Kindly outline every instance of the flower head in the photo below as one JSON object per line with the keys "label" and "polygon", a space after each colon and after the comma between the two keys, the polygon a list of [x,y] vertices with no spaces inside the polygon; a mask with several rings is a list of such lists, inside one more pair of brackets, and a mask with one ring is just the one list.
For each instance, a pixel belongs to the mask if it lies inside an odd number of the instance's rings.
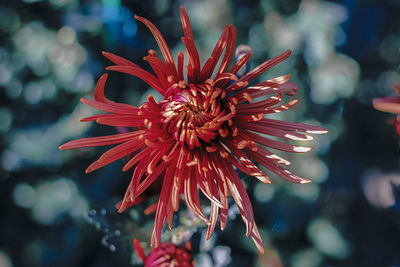
{"label": "flower head", "polygon": [[141,259],[145,265],[145,267],[165,266],[168,267],[191,267],[195,266],[190,244],[189,242],[184,246],[177,246],[173,244],[169,243],[164,243],[160,244],[157,248],[153,248],[147,256],[145,254],[138,240],[134,238],[133,244],[137,254]]}
{"label": "flower head", "polygon": [[[154,74],[147,72],[128,60],[109,53],[102,53],[115,64],[105,69],[122,72],[139,77],[164,96],[158,104],[150,94],[147,102],[138,107],[111,101],[104,96],[104,88],[107,78],[107,73],[100,78],[95,88],[94,99],[80,99],[83,103],[108,113],[85,118],[80,121],[95,121],[100,124],[118,127],[133,127],[131,132],[99,137],[81,139],[65,143],[60,149],[111,145],[119,144],[106,152],[97,160],[87,168],[86,172],[91,172],[132,153],[137,153],[123,166],[123,171],[134,169],[132,178],[119,208],[120,213],[158,179],[162,179],[162,186],[156,210],[155,224],[151,241],[152,246],[158,246],[165,221],[172,227],[173,213],[179,209],[179,198],[183,195],[188,208],[202,219],[208,226],[207,237],[210,238],[220,215],[220,229],[225,229],[228,216],[228,198],[231,194],[240,211],[246,226],[246,235],[251,236],[259,251],[263,252],[262,240],[254,220],[253,212],[249,198],[235,168],[258,179],[264,183],[271,183],[270,179],[254,162],[258,162],[268,170],[294,183],[308,183],[312,181],[294,175],[283,167],[291,163],[271,152],[266,148],[298,153],[310,151],[312,147],[296,146],[266,137],[265,135],[286,139],[300,141],[313,140],[312,134],[319,134],[328,132],[320,127],[265,118],[264,115],[284,111],[296,104],[297,99],[281,104],[283,95],[295,95],[297,86],[289,81],[290,75],[286,75],[264,81],[248,87],[249,82],[267,70],[288,58],[291,52],[287,51],[265,62],[238,78],[237,74],[248,62],[251,56],[251,50],[240,58],[233,66],[228,67],[235,50],[236,30],[232,25],[226,26],[210,57],[202,67],[194,41],[190,22],[184,8],[182,6],[180,12],[184,34],[182,38],[187,50],[188,64],[184,78],[184,53],[178,52],[177,65],[163,37],[157,28],[145,18],[134,16],[149,28],[158,43],[164,62],[152,49],[144,59],[152,66]],[[199,191],[211,202],[210,216],[206,218],[200,206]],[[216,67],[222,55],[220,66]]]}

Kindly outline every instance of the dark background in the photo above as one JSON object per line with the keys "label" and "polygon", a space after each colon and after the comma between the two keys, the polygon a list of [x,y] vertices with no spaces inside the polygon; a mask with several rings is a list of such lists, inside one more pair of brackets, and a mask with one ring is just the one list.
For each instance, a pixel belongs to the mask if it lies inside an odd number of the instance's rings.
{"label": "dark background", "polygon": [[[328,135],[317,137],[313,142],[314,152],[303,155],[283,155],[294,161],[292,172],[314,180],[312,185],[293,185],[275,176],[271,185],[263,185],[243,175],[264,241],[266,253],[260,256],[250,240],[246,239],[244,225],[233,209],[227,229],[223,232],[216,231],[210,243],[204,241],[204,225],[191,221],[182,222],[165,240],[181,235],[191,240],[198,266],[400,266],[399,152],[398,137],[388,119],[394,116],[374,110],[371,103],[374,97],[393,95],[392,84],[400,81],[400,2],[395,0],[369,1],[266,0],[262,1],[191,1],[47,0],[3,0],[0,4],[0,204],[2,213],[0,223],[0,266],[127,266],[140,263],[132,251],[131,241],[134,236],[148,245],[154,215],[144,216],[143,209],[152,203],[152,199],[121,215],[115,213],[114,204],[121,199],[130,176],[120,171],[123,161],[117,162],[88,175],[83,174],[85,169],[104,149],[83,149],[65,152],[57,150],[60,144],[76,138],[114,133],[114,129],[78,122],[79,118],[94,114],[94,110],[79,103],[81,96],[91,97],[96,80],[110,63],[101,55],[101,51],[108,51],[129,59],[145,69],[149,69],[142,59],[156,44],[149,31],[133,19],[133,13],[145,17],[158,26],[174,54],[184,50],[179,15],[179,5],[185,6],[191,20],[202,63],[209,56],[225,24],[233,24],[238,32],[238,44],[249,44],[253,50],[253,66],[288,49],[293,50],[292,58],[262,75],[261,79],[290,73],[299,87],[300,105],[273,118],[321,125],[331,131]],[[106,96],[135,106],[144,101],[148,93],[154,93],[145,83],[128,75],[113,73],[107,83]]]}

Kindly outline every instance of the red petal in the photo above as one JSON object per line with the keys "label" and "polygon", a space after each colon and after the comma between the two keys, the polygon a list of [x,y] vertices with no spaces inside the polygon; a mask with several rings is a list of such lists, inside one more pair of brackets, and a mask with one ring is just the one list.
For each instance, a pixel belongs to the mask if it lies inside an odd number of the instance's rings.
{"label": "red petal", "polygon": [[193,73],[194,74],[189,77],[188,75],[188,78],[189,82],[193,82],[197,80],[197,79],[200,74],[200,61],[198,52],[194,43],[194,41],[192,29],[188,16],[183,6],[181,6],[180,9],[180,14],[182,23],[182,27],[184,32],[184,38],[182,38],[183,41],[187,49],[187,52],[189,60],[189,64],[191,67]]}
{"label": "red petal", "polygon": [[[144,196],[140,196],[138,197],[133,201],[128,201],[127,204],[127,208],[137,205],[145,200],[145,197]],[[120,209],[121,205],[122,207],[123,202],[121,201],[119,202],[115,205],[116,210],[117,209]]]}
{"label": "red petal", "polygon": [[234,27],[235,26],[230,25],[229,28],[229,33],[227,43],[227,45],[223,59],[222,59],[220,67],[217,73],[218,74],[224,73],[226,70],[232,58],[235,48],[236,39],[237,35],[236,30]]}
{"label": "red petal", "polygon": [[247,132],[245,133],[256,142],[271,148],[279,150],[288,152],[303,153],[311,151],[313,149],[312,147],[296,146],[281,142],[263,137],[257,134],[250,132],[245,131]]}
{"label": "red petal", "polygon": [[165,40],[160,32],[151,22],[144,18],[139,16],[135,15],[135,18],[145,24],[152,33],[160,49],[166,63],[170,70],[173,74],[174,82],[177,82],[177,74],[175,64],[171,53],[169,48],[166,43]]}
{"label": "red petal", "polygon": [[210,219],[210,223],[208,226],[207,232],[206,235],[206,240],[209,240],[211,237],[213,233],[218,219],[219,208],[213,201],[211,204]]}
{"label": "red petal", "polygon": [[[283,53],[265,62],[252,70],[243,76],[239,81],[248,81],[252,80],[270,68],[278,64],[283,61],[290,56],[291,52],[292,51],[288,50]],[[224,89],[229,92],[234,85],[234,84],[233,84]]]}
{"label": "red petal", "polygon": [[145,263],[147,258],[144,252],[142,247],[141,246],[139,241],[135,238],[133,241],[133,245],[135,249],[136,252],[142,261],[144,263]]}
{"label": "red petal", "polygon": [[206,223],[208,223],[208,220],[202,212],[198,196],[197,181],[196,177],[192,175],[189,176],[184,178],[184,192],[185,200],[187,205],[193,213],[194,213],[202,220]]}
{"label": "red petal", "polygon": [[[162,60],[157,57],[147,56],[143,58],[148,62],[156,74],[160,82],[164,88],[165,88],[169,88],[172,84],[172,83],[168,81],[168,77],[172,75],[168,68]],[[164,93],[165,93],[165,89],[164,89]]]}
{"label": "red petal", "polygon": [[226,26],[225,29],[217,43],[210,57],[206,62],[201,71],[200,77],[200,81],[203,81],[209,78],[213,72],[218,61],[226,45],[228,39],[229,31],[230,31],[228,26]]}
{"label": "red petal", "polygon": [[260,252],[258,253],[264,254],[263,242],[260,234],[256,225],[254,225],[253,229],[250,235],[257,248],[257,250]]}
{"label": "red petal", "polygon": [[252,52],[249,52],[240,58],[232,67],[229,72],[235,74],[249,61],[252,56]]}
{"label": "red petal", "polygon": [[247,123],[239,121],[235,121],[236,125],[247,130],[248,130],[261,133],[268,135],[284,138],[297,141],[308,141],[313,140],[313,136],[299,133],[293,132],[286,130],[259,124],[257,122],[253,123]]}
{"label": "red petal", "polygon": [[144,119],[145,118],[141,117],[126,115],[117,115],[111,114],[114,116],[100,116],[100,117],[96,119],[96,122],[103,125],[113,126],[126,127],[139,127],[144,126]]}
{"label": "red petal", "polygon": [[97,109],[108,112],[115,113],[130,115],[138,115],[139,109],[139,108],[132,106],[124,104],[114,103],[105,103],[85,98],[81,98],[80,101],[85,104]]}
{"label": "red petal", "polygon": [[246,150],[246,153],[256,161],[258,162],[271,171],[275,173],[285,179],[291,182],[296,183],[304,184],[307,183],[311,183],[311,180],[302,178],[295,175],[290,172],[283,167],[272,161],[264,158],[260,155],[255,152],[250,150]]}
{"label": "red petal", "polygon": [[170,165],[167,169],[164,179],[157,207],[154,225],[153,231],[151,239],[151,246],[156,247],[160,244],[161,232],[167,216],[167,207],[170,200],[171,190],[172,184],[173,174],[175,170],[175,165]]}
{"label": "red petal", "polygon": [[138,166],[137,167],[134,171],[132,175],[132,177],[127,188],[120,206],[118,210],[119,213],[122,213],[128,206],[129,208],[129,203],[132,202],[136,201],[136,200],[139,195],[138,193],[137,195],[137,188],[140,181],[145,173],[145,168],[150,158],[150,157],[139,162]]}
{"label": "red petal", "polygon": [[114,65],[116,66],[110,66],[105,69],[115,71],[126,73],[137,77],[141,79],[147,83],[150,86],[162,94],[164,94],[165,90],[165,89],[161,84],[160,82],[155,76],[148,72],[138,67],[128,66],[118,65]]}
{"label": "red petal", "polygon": [[[252,154],[254,153],[260,156],[258,157],[263,159],[263,161],[269,161],[277,164],[290,165],[291,163],[291,162],[272,153],[265,149],[261,147],[258,147],[257,151],[253,151],[252,149]],[[250,150],[249,148],[245,148],[244,150],[248,155]],[[261,162],[257,160],[259,163],[263,163]]]}
{"label": "red petal", "polygon": [[231,165],[225,164],[219,164],[224,171],[227,183],[230,191],[240,211],[242,218],[246,225],[246,236],[249,236],[252,231],[254,224],[255,225],[253,212],[250,200],[246,191],[246,190],[237,174],[234,170]]}
{"label": "red petal", "polygon": [[319,127],[300,123],[296,123],[284,121],[283,121],[264,118],[257,122],[258,124],[272,127],[291,131],[299,131],[314,134],[324,134],[328,132],[326,129]]}
{"label": "red petal", "polygon": [[248,81],[252,80],[267,70],[278,64],[286,59],[290,56],[291,52],[292,51],[288,50],[283,53],[263,63],[249,72],[240,79],[242,81]]}
{"label": "red petal", "polygon": [[147,176],[139,185],[137,188],[136,193],[136,195],[140,195],[141,194],[158,178],[160,178],[161,173],[169,166],[166,162],[162,161],[153,172],[152,174]]}
{"label": "red petal", "polygon": [[102,54],[111,61],[117,65],[124,65],[129,66],[138,67],[137,65],[132,62],[128,60],[111,53],[102,51]]}
{"label": "red petal", "polygon": [[224,230],[227,224],[228,216],[228,198],[226,197],[220,191],[220,201],[223,205],[223,208],[221,208],[220,215],[220,229],[223,230]]}
{"label": "red petal", "polygon": [[102,154],[98,160],[93,163],[86,169],[86,173],[89,173],[104,166],[125,156],[138,150],[144,146],[145,145],[144,140],[144,138],[138,139],[140,138],[135,138],[131,140],[130,140],[115,147]]}
{"label": "red petal", "polygon": [[189,59],[188,72],[188,83],[196,83],[198,78],[200,74],[200,61],[198,53],[193,40],[185,37],[183,37],[182,40],[186,46],[188,58]]}
{"label": "red petal", "polygon": [[264,114],[274,113],[278,113],[289,109],[298,103],[298,100],[296,99],[289,102],[288,103],[273,107],[267,108],[266,108],[261,112]]}
{"label": "red petal", "polygon": [[277,104],[282,100],[282,95],[280,91],[276,91],[278,94],[257,102],[247,103],[249,104],[243,104],[237,105],[237,112],[240,114],[256,114],[261,113],[267,108],[270,106]]}
{"label": "red petal", "polygon": [[242,96],[246,94],[250,95],[253,99],[267,95],[276,93],[278,90],[282,91],[283,89],[279,87],[282,84],[287,83],[291,76],[292,75],[288,74],[264,81],[264,82],[248,87],[242,91],[236,92],[230,98],[235,97],[238,101],[240,103],[245,101],[248,100]]}
{"label": "red petal", "polygon": [[182,6],[180,6],[180,14],[182,25],[183,30],[184,32],[184,36],[191,39],[195,39],[193,37],[193,34],[191,24],[186,11],[184,7]]}
{"label": "red petal", "polygon": [[147,157],[155,150],[154,147],[147,147],[138,153],[133,157],[123,166],[122,171],[126,171],[133,167],[137,162],[141,160],[147,156]]}
{"label": "red petal", "polygon": [[400,114],[400,97],[387,97],[383,98],[374,98],[373,100],[373,104],[374,108],[380,111],[382,111],[396,114]]}
{"label": "red petal", "polygon": [[231,73],[220,73],[222,74],[217,74],[216,78],[215,76],[215,81],[214,81],[217,87],[226,82],[227,81],[238,81],[238,80],[237,76]]}
{"label": "red petal", "polygon": [[184,80],[183,70],[184,58],[184,54],[181,52],[179,52],[178,55],[178,80],[180,81]]}
{"label": "red petal", "polygon": [[[271,182],[270,178],[257,167],[244,153],[239,150],[235,148],[229,139],[225,139],[224,142],[229,148],[235,157],[232,156],[231,153],[228,153],[228,160],[236,167],[241,171],[258,179],[262,182],[267,184],[271,183]],[[218,146],[220,150],[224,150],[227,151],[222,146]]]}
{"label": "red petal", "polygon": [[96,137],[85,138],[72,141],[69,142],[60,146],[60,149],[65,150],[67,150],[77,148],[88,147],[103,146],[115,144],[125,142],[142,134],[146,131],[144,130],[141,130],[137,131],[126,133],[112,135]]}
{"label": "red petal", "polygon": [[104,89],[106,81],[108,76],[107,74],[103,74],[99,79],[96,85],[94,95],[95,100],[101,102],[107,103],[111,103],[113,102],[109,100],[105,97],[104,93]]}
{"label": "red petal", "polygon": [[98,114],[100,115],[96,115],[83,118],[80,119],[80,122],[84,122],[95,121],[99,118],[102,117],[111,117],[115,115],[116,114]]}

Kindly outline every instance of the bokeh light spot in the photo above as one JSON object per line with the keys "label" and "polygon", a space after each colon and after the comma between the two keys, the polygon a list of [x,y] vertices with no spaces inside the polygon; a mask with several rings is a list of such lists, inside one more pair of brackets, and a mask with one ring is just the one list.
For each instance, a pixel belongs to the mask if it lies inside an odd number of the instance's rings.
{"label": "bokeh light spot", "polygon": [[29,208],[33,206],[36,200],[36,192],[34,188],[27,184],[23,183],[16,185],[16,186],[13,191],[13,197],[15,204],[21,207],[25,208]]}

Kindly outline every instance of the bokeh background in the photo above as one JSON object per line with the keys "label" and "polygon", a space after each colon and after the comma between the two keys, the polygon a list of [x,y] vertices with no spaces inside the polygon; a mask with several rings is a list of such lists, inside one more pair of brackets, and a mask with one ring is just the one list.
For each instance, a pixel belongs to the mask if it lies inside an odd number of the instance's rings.
{"label": "bokeh background", "polygon": [[[147,250],[154,217],[143,215],[143,210],[154,198],[121,215],[115,213],[114,205],[121,198],[130,178],[129,174],[120,172],[122,161],[85,176],[84,170],[104,149],[82,149],[68,152],[58,150],[59,144],[76,138],[114,133],[115,129],[77,122],[79,118],[94,114],[95,110],[81,104],[79,98],[92,96],[95,82],[110,63],[101,55],[101,51],[108,51],[129,59],[148,70],[142,59],[156,44],[149,31],[133,19],[134,14],[148,18],[161,30],[174,54],[185,50],[180,38],[182,34],[179,17],[179,5],[184,5],[189,13],[202,62],[208,57],[226,24],[233,24],[238,32],[238,44],[248,44],[253,50],[253,66],[288,49],[294,50],[291,58],[263,75],[262,79],[290,73],[299,87],[300,105],[273,118],[321,125],[330,130],[330,134],[317,137],[313,142],[315,151],[296,156],[279,153],[293,161],[292,172],[313,180],[312,184],[295,186],[274,175],[272,185],[264,185],[242,175],[253,204],[256,219],[264,239],[266,254],[259,255],[251,241],[245,238],[245,227],[233,206],[227,228],[224,232],[216,231],[211,241],[205,242],[204,226],[182,210],[178,227],[172,232],[167,231],[164,240],[179,242],[190,238],[198,266],[285,266],[302,267],[325,266],[400,266],[399,138],[388,121],[392,116],[372,109],[372,97],[394,95],[392,84],[400,81],[400,0],[353,0],[331,1],[305,0],[210,0],[206,1],[136,0],[2,0],[0,4],[0,217],[0,266],[140,266],[131,244],[132,237],[138,238]],[[136,105],[143,101],[152,90],[144,82],[128,75],[114,73],[109,77],[106,93],[109,98]]]}

